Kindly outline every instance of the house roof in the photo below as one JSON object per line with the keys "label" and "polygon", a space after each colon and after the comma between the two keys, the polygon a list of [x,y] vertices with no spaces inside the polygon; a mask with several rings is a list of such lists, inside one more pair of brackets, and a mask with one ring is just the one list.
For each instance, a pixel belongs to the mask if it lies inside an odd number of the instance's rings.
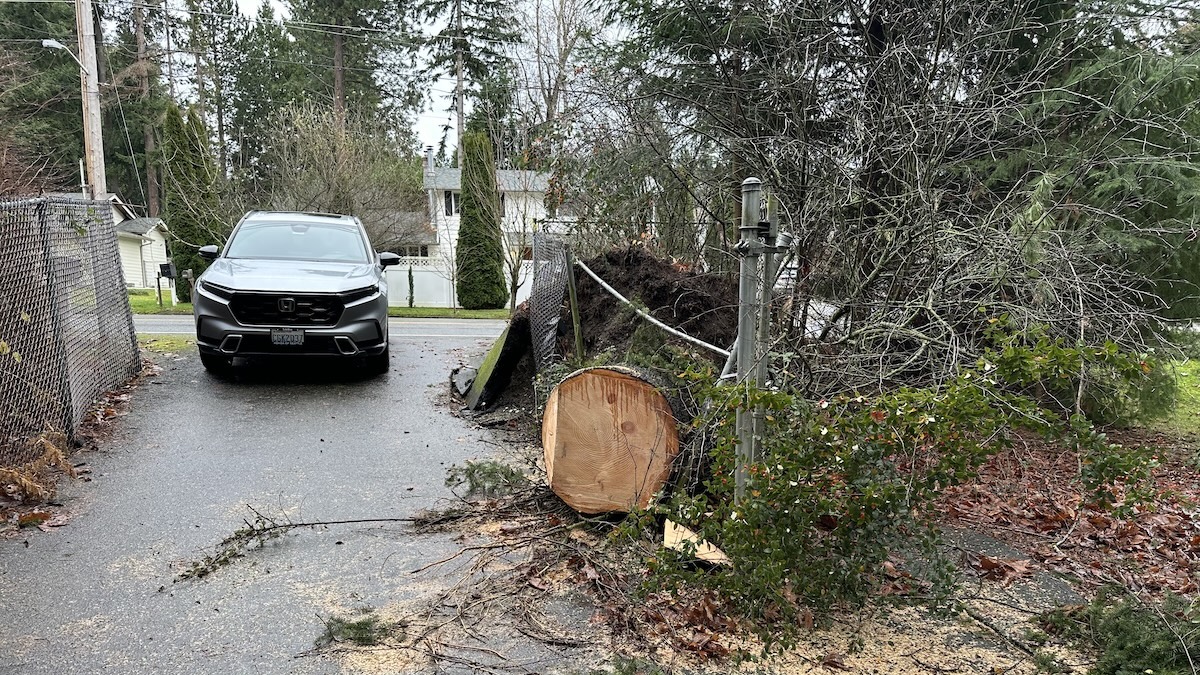
{"label": "house roof", "polygon": [[[520,192],[543,193],[547,191],[550,177],[548,173],[524,170],[500,169],[496,171],[498,189],[502,192]],[[430,171],[425,171],[424,189],[449,190],[461,190],[461,170],[457,168],[437,167]]]}
{"label": "house roof", "polygon": [[125,220],[116,225],[117,231],[138,235],[144,235],[153,229],[157,228],[166,229],[165,224],[161,218],[140,217],[131,219]]}

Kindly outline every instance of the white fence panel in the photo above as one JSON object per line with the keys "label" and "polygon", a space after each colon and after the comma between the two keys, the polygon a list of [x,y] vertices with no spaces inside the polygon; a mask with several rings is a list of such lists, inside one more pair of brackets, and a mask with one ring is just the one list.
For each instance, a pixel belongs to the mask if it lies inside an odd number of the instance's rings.
{"label": "white fence panel", "polygon": [[[450,274],[443,264],[430,264],[429,259],[414,259],[422,262],[411,264],[412,275],[413,307],[451,307],[454,296]],[[389,293],[389,305],[394,306],[408,306],[410,293],[409,284],[409,261],[403,259],[400,264],[387,270],[387,278]],[[529,297],[532,285],[533,261],[527,261],[522,264],[522,271],[517,292],[517,303],[525,302]]]}
{"label": "white fence panel", "polygon": [[[412,265],[412,305],[419,307],[451,307],[453,296],[449,273],[438,267]],[[387,275],[389,294],[389,304],[393,306],[408,306],[410,297],[409,276],[409,267],[405,261],[401,264],[388,270]]]}

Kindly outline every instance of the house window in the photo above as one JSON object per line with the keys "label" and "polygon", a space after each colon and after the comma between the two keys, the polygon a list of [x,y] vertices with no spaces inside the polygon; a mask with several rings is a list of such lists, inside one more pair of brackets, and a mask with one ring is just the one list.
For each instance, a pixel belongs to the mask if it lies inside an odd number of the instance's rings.
{"label": "house window", "polygon": [[424,258],[429,257],[428,246],[426,245],[411,245],[399,247],[401,255],[405,257],[417,257]]}
{"label": "house window", "polygon": [[460,193],[456,191],[445,191],[444,196],[445,216],[455,216],[460,214]]}

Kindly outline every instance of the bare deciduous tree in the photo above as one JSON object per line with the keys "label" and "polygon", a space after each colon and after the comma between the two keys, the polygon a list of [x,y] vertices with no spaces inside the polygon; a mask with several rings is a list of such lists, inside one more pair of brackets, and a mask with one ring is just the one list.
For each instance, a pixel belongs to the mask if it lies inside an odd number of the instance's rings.
{"label": "bare deciduous tree", "polygon": [[[939,380],[978,358],[993,320],[1010,322],[1017,329],[1045,325],[1052,336],[1093,345],[1111,341],[1134,351],[1150,346],[1161,305],[1147,283],[1145,269],[1135,272],[1121,238],[1155,242],[1194,225],[1194,214],[1150,222],[1138,215],[1148,207],[1126,183],[1170,182],[1157,166],[1170,166],[1194,181],[1197,156],[1195,113],[1180,105],[1161,105],[1154,99],[1173,85],[1172,70],[1195,56],[1173,54],[1166,42],[1180,10],[1119,3],[1018,4],[996,0],[931,3],[883,0],[715,5],[669,2],[628,6],[630,40],[595,82],[610,103],[592,117],[613,119],[601,147],[648,147],[695,201],[696,221],[713,224],[707,242],[729,253],[740,209],[733,197],[744,177],[759,176],[782,198],[785,225],[797,238],[784,280],[791,290],[778,351],[797,356],[785,369],[796,385],[814,396]],[[1167,60],[1140,89],[1120,85],[1137,80],[1136,72],[1105,88],[1087,84],[1127,66],[1129,55]],[[581,236],[615,227],[603,214],[620,212],[601,194]],[[599,162],[582,161],[581,175],[603,170],[611,155],[596,151]],[[812,298],[835,308],[820,322],[810,321]],[[645,199],[634,189],[624,199]]]}
{"label": "bare deciduous tree", "polygon": [[423,212],[425,207],[420,158],[406,150],[387,128],[371,119],[350,113],[342,118],[336,110],[306,105],[285,108],[276,119],[266,153],[271,179],[270,208],[280,210],[316,211],[357,215],[363,222],[373,242],[379,245],[420,243],[430,236],[423,218],[412,218],[404,215]]}

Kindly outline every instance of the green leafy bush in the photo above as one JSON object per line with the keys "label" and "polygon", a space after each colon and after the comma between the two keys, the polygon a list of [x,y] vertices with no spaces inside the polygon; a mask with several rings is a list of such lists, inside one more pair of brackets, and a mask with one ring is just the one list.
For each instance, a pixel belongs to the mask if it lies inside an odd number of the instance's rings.
{"label": "green leafy bush", "polygon": [[[944,489],[971,479],[988,457],[1009,444],[1013,430],[1022,429],[1062,441],[1080,452],[1085,471],[1080,480],[1101,503],[1130,492],[1113,488],[1149,475],[1150,455],[1114,446],[1081,414],[1066,417],[1044,406],[1040,384],[1068,381],[1083,368],[1108,368],[1120,378],[1143,374],[1140,360],[1108,347],[1095,350],[1039,338],[1033,341],[1006,340],[968,369],[935,388],[903,388],[876,398],[848,394],[813,403],[783,393],[708,386],[710,373],[689,372],[687,376],[697,382],[710,405],[703,422],[716,436],[711,477],[697,495],[678,495],[662,509],[666,515],[697,530],[703,538],[723,548],[734,565],[702,574],[665,556],[657,568],[667,580],[688,579],[716,586],[748,616],[763,619],[774,628],[763,633],[769,639],[781,638],[778,626],[795,626],[794,616],[806,606],[823,609],[842,603],[859,603],[871,597],[886,573],[893,573],[889,557],[914,553],[921,556],[924,580],[935,599],[950,588],[949,566],[938,558],[931,505]],[[759,459],[751,464],[745,497],[735,504],[733,475],[736,464],[735,412],[761,406],[766,420]]]}
{"label": "green leafy bush", "polygon": [[1021,331],[1011,330],[1006,315],[992,320],[993,328],[987,334],[993,349],[989,355],[999,369],[998,375],[1015,390],[1029,395],[1051,410],[1067,415],[1079,412],[1096,424],[1126,426],[1164,417],[1173,409],[1176,401],[1176,379],[1173,370],[1153,353],[1133,354],[1121,351],[1112,341],[1096,346],[1069,345],[1065,340],[1050,338],[1045,330],[1037,326]]}

